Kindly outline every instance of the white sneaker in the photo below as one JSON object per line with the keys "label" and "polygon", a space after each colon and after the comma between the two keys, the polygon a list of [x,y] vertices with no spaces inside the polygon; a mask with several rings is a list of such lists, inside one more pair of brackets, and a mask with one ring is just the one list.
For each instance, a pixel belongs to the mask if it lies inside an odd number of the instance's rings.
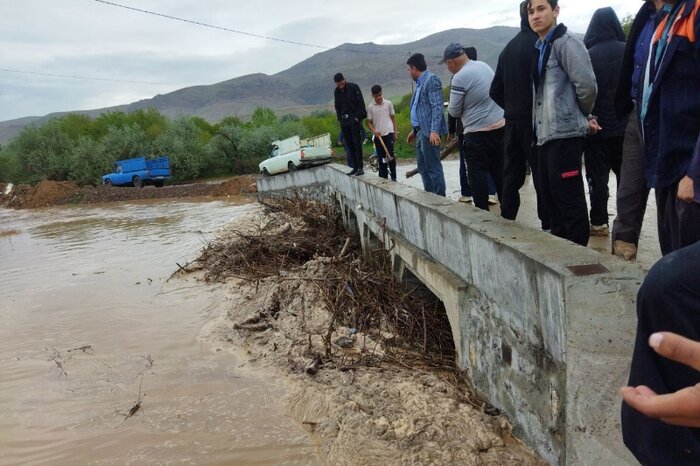
{"label": "white sneaker", "polygon": [[498,199],[496,195],[489,195],[488,200],[488,204],[491,205],[497,205],[498,203]]}
{"label": "white sneaker", "polygon": [[462,196],[459,198],[459,202],[468,203],[472,203],[473,200],[471,196]]}

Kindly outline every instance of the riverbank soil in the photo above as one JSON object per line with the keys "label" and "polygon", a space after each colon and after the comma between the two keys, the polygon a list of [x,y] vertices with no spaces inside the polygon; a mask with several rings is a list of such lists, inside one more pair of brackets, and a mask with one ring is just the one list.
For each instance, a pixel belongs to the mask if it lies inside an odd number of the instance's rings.
{"label": "riverbank soil", "polygon": [[141,188],[130,187],[92,186],[80,187],[71,182],[63,181],[59,182],[45,180],[33,187],[28,185],[16,185],[5,195],[7,185],[0,183],[0,207],[6,207],[20,209],[72,204],[96,204],[144,199],[154,199],[237,196],[255,192],[255,177],[247,175],[230,178],[222,182],[212,183],[199,183],[167,186],[160,188],[149,186]]}
{"label": "riverbank soil", "polygon": [[223,283],[229,289],[230,303],[227,313],[208,326],[207,337],[222,346],[243,347],[251,364],[275,368],[296,387],[287,400],[289,414],[307,429],[325,463],[336,465],[470,465],[517,466],[546,464],[512,435],[508,420],[473,391],[454,365],[454,345],[443,306],[428,290],[419,285],[394,282],[385,250],[379,248],[364,257],[357,243],[344,228],[339,213],[330,206],[295,199],[261,206],[233,224],[218,240],[206,244],[199,258],[183,267],[176,275],[192,273],[204,281]]}

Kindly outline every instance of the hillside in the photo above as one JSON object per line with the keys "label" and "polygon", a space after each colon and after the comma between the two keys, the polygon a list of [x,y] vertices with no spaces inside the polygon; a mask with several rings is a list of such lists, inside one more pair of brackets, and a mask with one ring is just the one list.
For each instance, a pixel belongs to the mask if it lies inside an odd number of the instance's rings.
{"label": "hillside", "polygon": [[[437,64],[446,45],[451,42],[460,42],[466,46],[475,46],[479,53],[479,59],[495,67],[498,55],[504,46],[517,32],[516,28],[499,26],[486,29],[456,29],[440,32],[411,43],[395,45],[361,44],[344,44],[336,48],[319,53],[276,75],[252,74],[210,85],[188,87],[166,94],[119,106],[78,112],[94,117],[108,111],[121,111],[128,112],[145,108],[155,108],[166,116],[195,115],[210,121],[217,121],[228,115],[235,115],[245,119],[260,105],[275,109],[278,114],[290,113],[305,114],[320,108],[332,108],[333,85],[332,76],[339,71],[349,80],[358,83],[368,99],[370,86],[378,83],[384,87],[385,95],[391,97],[401,96],[411,92],[413,84],[406,71],[405,61],[411,53],[420,52],[426,56],[430,69],[442,77],[444,85],[449,82],[449,73],[445,67]],[[21,131],[27,125],[72,112],[61,112],[39,117],[28,117],[0,122],[0,144],[4,144]]]}

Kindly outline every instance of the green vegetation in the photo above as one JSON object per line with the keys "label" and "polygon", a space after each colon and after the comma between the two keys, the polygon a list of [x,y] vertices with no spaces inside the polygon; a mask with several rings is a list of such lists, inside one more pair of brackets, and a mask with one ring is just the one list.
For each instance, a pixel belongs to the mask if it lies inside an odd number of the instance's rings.
{"label": "green vegetation", "polygon": [[631,14],[627,14],[621,21],[622,28],[624,32],[626,37],[630,36],[629,35],[630,30],[634,20],[635,16]]}
{"label": "green vegetation", "polygon": [[[34,184],[42,180],[72,181],[80,185],[98,184],[102,175],[112,170],[114,161],[133,157],[166,154],[170,156],[174,179],[180,181],[213,176],[257,173],[257,165],[269,154],[270,142],[297,134],[302,138],[330,132],[339,160],[344,160],[344,150],[338,143],[339,126],[334,111],[318,111],[304,117],[289,114],[279,117],[269,108],[259,107],[253,114],[249,122],[243,122],[232,115],[212,124],[199,117],[167,118],[154,109],[142,110],[130,113],[110,112],[93,119],[80,114],[71,114],[50,120],[39,126],[29,126],[9,143],[0,147],[0,182],[28,183]],[[414,157],[414,148],[405,142],[406,136],[411,131],[409,109],[411,95],[406,95],[395,104],[399,136],[395,149],[398,157]],[[372,145],[366,145],[364,153],[371,153]]]}

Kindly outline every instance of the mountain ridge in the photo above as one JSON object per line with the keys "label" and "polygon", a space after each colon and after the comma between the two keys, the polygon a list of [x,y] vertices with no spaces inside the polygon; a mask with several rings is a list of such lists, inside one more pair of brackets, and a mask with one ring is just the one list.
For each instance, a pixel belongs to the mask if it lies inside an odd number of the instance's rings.
{"label": "mountain ridge", "polygon": [[280,72],[273,74],[253,73],[209,85],[190,86],[168,93],[122,105],[89,110],[58,112],[36,117],[26,117],[0,122],[0,144],[5,144],[30,124],[42,123],[48,119],[74,113],[95,117],[110,111],[130,112],[153,107],[168,117],[187,116],[199,116],[213,123],[231,114],[246,119],[259,106],[271,107],[279,114],[289,113],[306,114],[318,109],[332,109],[333,85],[332,77],[337,72],[342,72],[348,80],[359,84],[367,101],[369,97],[369,86],[381,83],[386,97],[402,96],[412,91],[412,83],[406,71],[405,61],[411,53],[420,52],[425,55],[430,70],[439,75],[446,86],[451,76],[446,67],[437,64],[446,45],[453,41],[478,48],[480,60],[495,68],[498,56],[505,45],[520,30],[514,27],[496,26],[487,29],[460,28],[435,33],[410,43],[381,45],[371,42],[359,44],[346,43],[332,49],[318,53]]}

